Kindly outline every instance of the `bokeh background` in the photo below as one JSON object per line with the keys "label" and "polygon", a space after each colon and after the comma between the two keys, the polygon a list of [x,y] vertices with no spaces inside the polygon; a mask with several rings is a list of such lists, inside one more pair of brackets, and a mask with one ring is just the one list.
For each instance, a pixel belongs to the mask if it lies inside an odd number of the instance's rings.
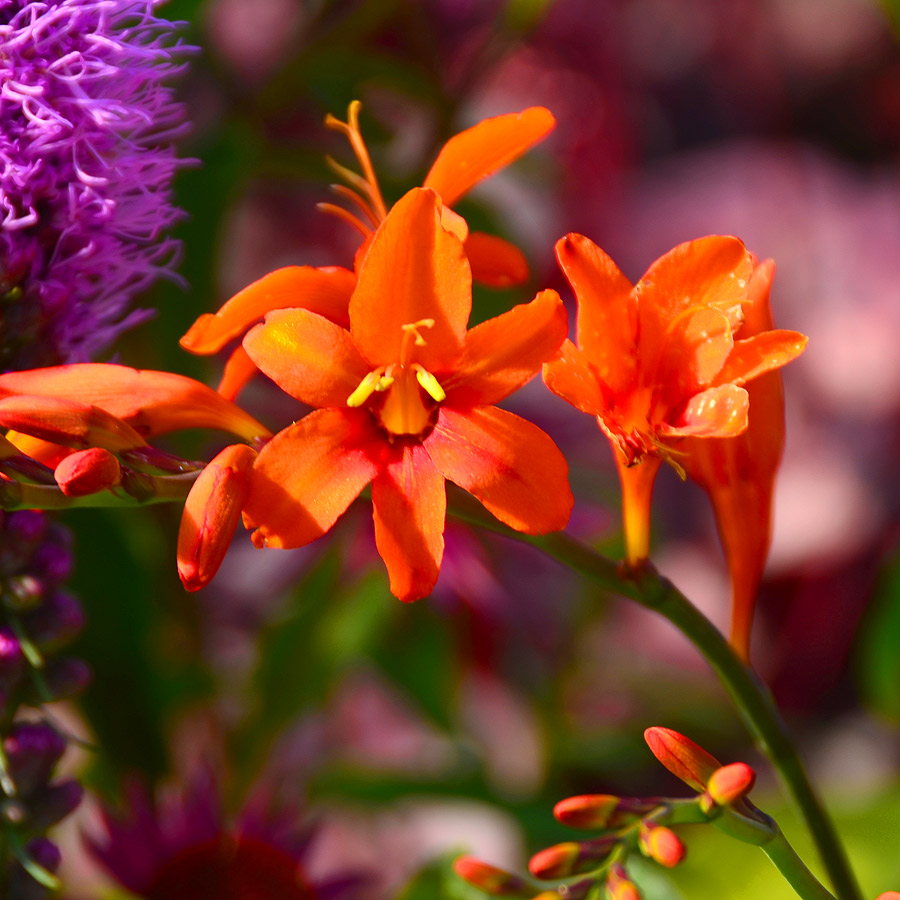
{"label": "bokeh background", "polygon": [[[788,439],[777,495],[773,546],[754,636],[753,659],[783,707],[849,843],[867,895],[900,887],[900,427],[900,54],[892,7],[869,0],[183,0],[172,0],[162,14],[187,21],[186,39],[202,48],[182,85],[194,127],[181,152],[198,162],[181,173],[176,196],[190,217],[180,228],[187,290],[165,283],[139,301],[157,316],[120,340],[111,359],[216,381],[223,361],[189,357],[176,342],[193,321],[275,266],[350,264],[356,235],[314,207],[329,198],[326,153],[350,164],[350,150],[322,121],[362,100],[362,126],[388,201],[419,182],[445,139],[486,116],[544,104],[558,117],[557,131],[519,163],[484,183],[459,207],[474,226],[494,230],[524,247],[534,280],[525,290],[477,290],[474,317],[482,320],[551,286],[573,301],[553,261],[552,244],[569,230],[584,233],[607,250],[632,279],[674,244],[708,233],[736,233],[758,256],[777,260],[773,302],[777,325],[809,334],[809,350],[786,370]],[[588,589],[535,551],[451,523],[441,580],[432,598],[408,607],[391,598],[372,540],[369,508],[351,508],[329,539],[299,551],[258,551],[239,533],[215,584],[193,596],[182,591],[173,565],[179,510],[71,512],[78,556],[74,585],[90,619],[79,649],[96,673],[72,726],[96,745],[73,761],[95,794],[115,803],[129,772],[154,783],[184,783],[201,760],[213,768],[227,808],[236,810],[258,793],[272,794],[318,826],[305,860],[312,880],[351,870],[370,871],[366,897],[470,897],[449,874],[448,859],[464,850],[496,864],[521,867],[530,852],[569,836],[551,817],[552,803],[572,793],[677,794],[680,785],[654,763],[640,735],[654,723],[684,731],[726,761],[740,759],[760,766],[759,802],[804,846],[783,797],[727,700],[696,652],[661,619]],[[569,531],[614,556],[620,552],[618,489],[609,449],[593,422],[533,383],[508,403],[549,430],[569,457],[577,505]],[[656,486],[653,559],[716,623],[727,624],[729,588],[708,502],[700,490],[666,471]],[[763,857],[716,834],[689,833],[689,858],[677,871],[634,870],[648,898],[776,898],[790,895]],[[96,809],[87,802],[69,829],[68,879],[80,897],[110,889],[77,846],[78,832],[97,828]],[[299,413],[260,378],[245,395],[255,415],[274,428]],[[218,448],[196,439],[177,450],[206,456]]]}

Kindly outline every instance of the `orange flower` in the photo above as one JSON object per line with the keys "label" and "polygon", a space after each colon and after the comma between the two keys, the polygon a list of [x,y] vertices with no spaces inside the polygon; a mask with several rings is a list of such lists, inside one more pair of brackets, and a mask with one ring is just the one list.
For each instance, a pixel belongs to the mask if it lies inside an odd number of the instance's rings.
{"label": "orange flower", "polygon": [[275,310],[246,336],[242,345],[254,364],[285,391],[316,410],[276,435],[261,451],[253,467],[244,520],[258,546],[301,547],[325,533],[367,484],[372,483],[376,543],[389,572],[392,592],[405,601],[427,596],[437,579],[442,556],[446,478],[474,494],[498,519],[523,532],[540,533],[563,528],[573,504],[564,457],[549,437],[536,426],[494,405],[531,379],[560,346],[566,331],[566,314],[556,292],[544,291],[532,301],[467,331],[471,303],[471,271],[461,240],[441,225],[442,203],[433,190],[413,189],[394,206],[372,240],[349,305],[349,329],[305,309]]}
{"label": "orange flower", "polygon": [[[770,541],[772,498],[775,479],[784,444],[784,404],[781,374],[776,370],[760,375],[747,388],[753,413],[746,430],[739,436],[725,440],[687,438],[684,444],[684,467],[708,492],[714,508],[720,537],[729,567],[732,589],[731,644],[746,662],[749,658],[750,636],[756,597],[765,566]],[[742,337],[763,333],[773,328],[769,297],[775,264],[769,259],[754,269],[749,286],[749,302],[744,305],[745,320],[741,330]]]}
{"label": "orange flower", "polygon": [[[550,111],[536,106],[520,112],[487,119],[451,138],[441,150],[423,185],[438,192],[445,206],[442,213],[445,225],[465,241],[466,252],[475,278],[496,287],[522,283],[528,276],[528,267],[522,252],[501,238],[476,232],[469,233],[465,222],[448,208],[483,179],[515,160],[552,130],[556,123]],[[196,354],[214,354],[272,309],[304,308],[346,328],[349,324],[348,305],[356,283],[356,272],[340,267],[287,266],[267,274],[229,299],[216,314],[202,314],[181,340],[182,347]],[[359,230],[363,238],[354,266],[357,271],[377,227],[385,218],[388,211],[358,125],[359,102],[350,105],[346,124],[329,115],[325,125],[343,133],[349,140],[362,170],[361,176],[329,160],[336,172],[352,186],[337,185],[333,188],[344,199],[353,204],[362,217],[334,204],[319,204],[320,208],[340,217]],[[219,391],[232,400],[257,370],[240,346],[228,360]]]}
{"label": "orange flower", "polygon": [[649,504],[656,472],[664,459],[682,472],[677,460],[684,451],[684,438],[731,438],[747,428],[749,399],[743,384],[792,360],[804,349],[807,339],[794,331],[765,331],[736,341],[743,319],[753,265],[751,256],[739,239],[716,235],[681,244],[656,261],[634,287],[601,249],[581,235],[571,234],[557,242],[557,258],[578,299],[578,346],[565,341],[558,358],[543,369],[548,388],[597,420],[612,444],[623,488],[623,509],[627,562],[634,566],[649,555]]}

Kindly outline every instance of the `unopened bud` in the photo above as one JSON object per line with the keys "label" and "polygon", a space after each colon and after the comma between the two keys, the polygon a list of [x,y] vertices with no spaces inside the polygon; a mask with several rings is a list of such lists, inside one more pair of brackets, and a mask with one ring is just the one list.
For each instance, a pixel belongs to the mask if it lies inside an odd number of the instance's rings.
{"label": "unopened bud", "polygon": [[534,855],[529,862],[529,871],[536,877],[543,879],[552,879],[563,878],[595,868],[610,857],[619,844],[618,838],[604,837],[593,840],[580,842],[565,842],[545,849]]}
{"label": "unopened bud", "polygon": [[[89,665],[80,659],[72,657],[65,657],[48,660],[43,670],[43,687],[51,700],[69,699],[83,692],[90,684],[92,677],[92,671]],[[32,687],[33,694],[27,698],[31,703],[45,702],[49,698]]]}
{"label": "unopened bud", "polygon": [[6,755],[9,775],[15,785],[20,796],[29,794],[46,784],[51,776],[53,769],[65,751],[66,741],[55,729],[45,722],[18,722],[13,725],[8,735],[2,743]]}
{"label": "unopened bud", "polygon": [[186,590],[193,591],[200,589],[212,580],[224,558],[239,521],[249,490],[249,473],[258,453],[247,445],[235,444],[225,448],[205,467],[193,485],[186,500],[178,536],[177,547],[178,573]]}
{"label": "unopened bud", "polygon": [[81,605],[75,597],[63,591],[55,591],[37,608],[23,615],[22,620],[26,632],[36,646],[43,650],[54,650],[66,644],[79,634],[85,624],[85,617]]}
{"label": "unopened bud", "polygon": [[9,609],[19,613],[35,608],[42,600],[44,593],[44,586],[40,579],[31,574],[21,574],[9,577],[3,582],[2,593],[3,604]]}
{"label": "unopened bud", "polygon": [[533,897],[534,889],[522,878],[468,856],[462,856],[454,862],[454,870],[458,876],[471,885],[488,894],[499,897],[518,898],[525,900]]}
{"label": "unopened bud", "polygon": [[596,830],[603,829],[615,829],[631,823],[653,811],[659,805],[654,801],[635,798],[621,798],[610,795],[595,794],[569,797],[557,803],[554,809],[554,815],[560,823],[575,828]]}
{"label": "unopened bud", "polygon": [[751,790],[755,782],[755,771],[745,763],[738,762],[718,768],[710,777],[707,783],[706,791],[713,803],[720,806],[733,803],[742,798]]}
{"label": "unopened bud", "polygon": [[607,875],[605,888],[607,900],[643,900],[635,884],[628,878],[626,870],[621,864],[616,863],[611,866]]}
{"label": "unopened bud", "polygon": [[100,447],[93,447],[88,449],[77,451],[65,457],[55,468],[54,477],[62,492],[68,497],[78,497],[93,494],[118,484],[121,478],[121,467],[118,460],[110,451]]}
{"label": "unopened bud", "polygon": [[673,867],[679,863],[685,856],[685,846],[672,830],[664,826],[649,824],[645,824],[640,828],[639,837],[639,846],[642,853],[664,866]]}
{"label": "unopened bud", "polygon": [[74,811],[80,803],[84,794],[84,790],[80,784],[72,778],[43,788],[28,798],[29,814],[29,827],[35,830],[42,831],[51,827]]}
{"label": "unopened bud", "polygon": [[671,773],[696,790],[704,791],[708,780],[716,770],[721,769],[721,764],[708,752],[688,738],[674,730],[662,727],[652,727],[645,730],[644,737],[652,753]]}
{"label": "unopened bud", "polygon": [[0,426],[20,432],[55,444],[82,449],[90,447],[102,447],[115,452],[143,445],[145,441],[129,424],[101,408],[72,400],[46,396],[12,395],[0,399]]}
{"label": "unopened bud", "polygon": [[[8,896],[17,900],[46,900],[48,893],[48,888],[37,881],[23,868],[19,862],[15,862],[10,868],[8,888]],[[56,845],[44,838],[33,838],[25,847],[26,856],[47,873],[54,873],[59,867],[61,860],[61,854]]]}
{"label": "unopened bud", "polygon": [[900,892],[892,891],[888,891],[879,895],[875,900],[900,900]]}

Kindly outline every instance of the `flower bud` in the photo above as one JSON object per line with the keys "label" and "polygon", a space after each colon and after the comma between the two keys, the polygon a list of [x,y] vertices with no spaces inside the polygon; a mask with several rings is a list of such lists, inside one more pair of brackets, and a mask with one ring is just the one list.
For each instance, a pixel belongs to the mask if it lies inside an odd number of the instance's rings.
{"label": "flower bud", "polygon": [[660,727],[652,727],[645,730],[644,737],[652,753],[671,773],[696,790],[702,791],[706,790],[706,783],[715,771],[721,768],[721,764],[712,755],[688,738],[671,729]]}
{"label": "flower bud", "polygon": [[558,802],[554,808],[554,815],[560,823],[575,828],[596,830],[603,829],[615,829],[631,823],[653,811],[658,805],[655,801],[635,798],[621,798],[610,795],[595,794],[574,796]]}
{"label": "flower bud", "polygon": [[[70,657],[65,657],[48,660],[43,670],[43,683],[52,700],[68,699],[79,694],[88,687],[92,679],[92,671],[89,665],[81,659]],[[46,700],[45,696],[39,695],[37,689],[32,686],[26,698],[28,702],[36,704]]]}
{"label": "flower bud", "polygon": [[706,792],[714,803],[721,806],[732,803],[744,797],[752,788],[755,782],[755,773],[753,769],[744,763],[738,762],[718,768],[710,777],[707,783]]}
{"label": "flower bud", "polygon": [[611,866],[607,875],[605,888],[607,900],[643,900],[635,884],[628,878],[626,870],[621,864],[616,863]]}
{"label": "flower bud", "polygon": [[45,722],[16,722],[2,743],[7,758],[8,772],[20,796],[26,796],[47,783],[55,766],[66,749],[66,741],[55,729]]}
{"label": "flower bud", "polygon": [[[8,891],[8,896],[17,900],[46,900],[48,893],[48,889],[35,880],[17,861],[10,868]],[[50,841],[44,838],[33,838],[25,847],[26,855],[35,863],[49,873],[54,873],[59,867],[61,860],[60,850]]]}
{"label": "flower bud", "polygon": [[34,609],[43,600],[44,586],[40,579],[31,574],[24,573],[9,577],[4,582],[2,588],[2,597],[4,606],[8,609],[18,612]]}
{"label": "flower bud", "polygon": [[100,447],[94,447],[75,452],[65,457],[55,468],[54,477],[64,495],[71,497],[86,496],[109,488],[119,483],[121,479],[121,467],[117,458],[109,451]]}
{"label": "flower bud", "polygon": [[79,449],[91,447],[101,447],[115,451],[129,449],[147,443],[129,424],[97,406],[59,397],[22,395],[12,395],[0,398],[0,426],[18,431],[49,442]]}
{"label": "flower bud", "polygon": [[62,591],[56,591],[37,608],[28,612],[22,616],[22,622],[29,637],[41,650],[54,650],[68,643],[82,630],[85,620],[84,613],[80,604],[74,596]]}
{"label": "flower bud", "polygon": [[879,895],[875,900],[900,900],[900,892],[892,891],[888,891]]}
{"label": "flower bud", "polygon": [[516,898],[527,900],[533,896],[533,888],[522,878],[468,856],[462,856],[454,862],[454,870],[458,876],[471,885],[493,896]]}
{"label": "flower bud", "polygon": [[189,492],[183,512],[177,545],[178,572],[186,590],[193,591],[200,589],[212,580],[223,560],[240,518],[249,490],[249,474],[257,453],[247,445],[235,444],[225,448],[204,468]]}
{"label": "flower bud", "polygon": [[529,862],[529,870],[536,878],[551,879],[563,878],[595,868],[608,858],[620,843],[615,837],[604,837],[584,842],[565,842],[545,849],[534,855]]}
{"label": "flower bud", "polygon": [[642,853],[664,866],[669,867],[674,867],[684,858],[686,851],[685,846],[672,830],[664,826],[649,824],[645,824],[640,828],[639,837],[639,846]]}
{"label": "flower bud", "polygon": [[28,821],[29,827],[38,831],[43,831],[51,827],[68,815],[80,804],[84,794],[84,788],[74,779],[69,779],[64,781],[45,787],[31,795],[28,799],[29,816]]}

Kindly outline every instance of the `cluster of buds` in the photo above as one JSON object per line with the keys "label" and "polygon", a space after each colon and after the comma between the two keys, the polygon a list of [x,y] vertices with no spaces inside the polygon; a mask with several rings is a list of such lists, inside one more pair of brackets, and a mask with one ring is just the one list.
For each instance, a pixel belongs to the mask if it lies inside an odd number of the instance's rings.
{"label": "cluster of buds", "polygon": [[562,825],[596,833],[586,840],[561,842],[538,852],[528,862],[530,877],[520,877],[466,856],[456,860],[455,872],[468,883],[492,896],[525,900],[582,900],[602,889],[607,900],[641,900],[638,888],[628,876],[626,865],[629,855],[637,852],[666,867],[675,867],[684,857],[687,849],[671,827],[683,824],[722,823],[728,833],[753,843],[764,843],[763,835],[771,836],[777,826],[745,798],[756,780],[752,768],[740,762],[725,766],[685,736],[666,728],[650,728],[644,733],[650,749],[665,767],[699,793],[691,799],[658,798],[633,798],[602,794],[572,796],[557,803],[553,814]]}
{"label": "cluster of buds", "polygon": [[73,780],[53,781],[54,770],[67,745],[67,740],[45,715],[31,719],[16,715],[24,706],[42,710],[45,703],[73,697],[87,685],[91,674],[82,660],[58,654],[80,632],[85,617],[77,600],[60,588],[71,568],[68,532],[38,511],[0,512],[0,740],[0,833],[16,862],[9,872],[6,896],[38,900],[57,884],[51,872],[59,865],[59,852],[42,834],[79,805],[83,789]]}

